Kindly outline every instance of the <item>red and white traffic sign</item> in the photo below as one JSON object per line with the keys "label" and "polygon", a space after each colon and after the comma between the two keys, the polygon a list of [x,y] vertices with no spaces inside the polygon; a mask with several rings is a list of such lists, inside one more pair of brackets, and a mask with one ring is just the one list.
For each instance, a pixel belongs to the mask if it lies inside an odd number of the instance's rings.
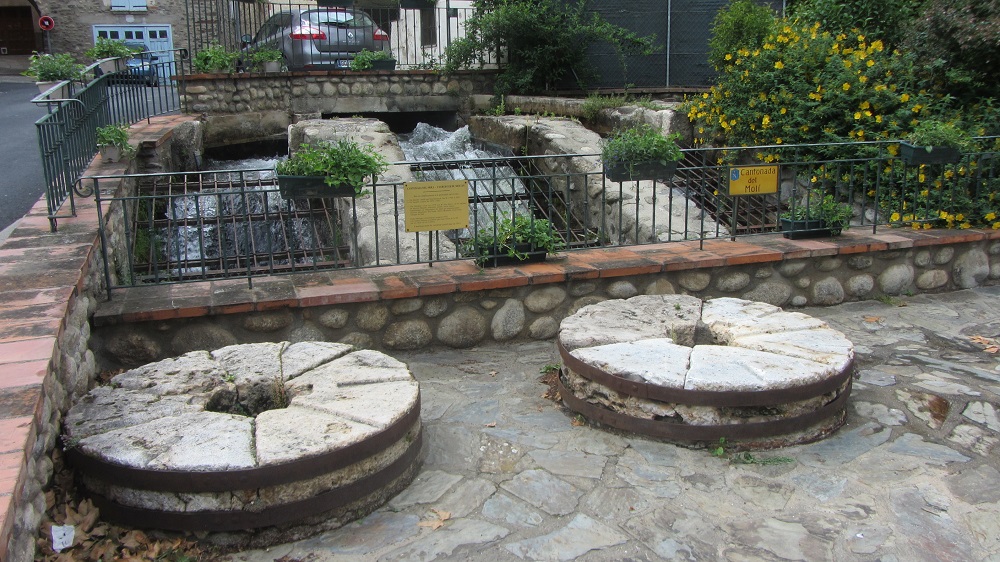
{"label": "red and white traffic sign", "polygon": [[53,29],[55,24],[54,19],[49,16],[41,16],[38,21],[39,28],[45,31],[49,31]]}

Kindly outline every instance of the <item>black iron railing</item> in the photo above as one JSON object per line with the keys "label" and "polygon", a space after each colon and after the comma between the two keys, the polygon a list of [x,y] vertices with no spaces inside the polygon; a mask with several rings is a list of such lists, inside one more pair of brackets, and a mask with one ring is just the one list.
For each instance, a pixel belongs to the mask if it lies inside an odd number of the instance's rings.
{"label": "black iron railing", "polygon": [[[876,230],[879,225],[967,227],[973,225],[1000,228],[1000,219],[990,224],[987,206],[1000,199],[1000,163],[997,159],[997,138],[978,139],[986,151],[967,154],[956,164],[908,165],[898,158],[894,142],[688,150],[670,181],[612,182],[606,178],[596,155],[567,155],[408,163],[415,181],[468,180],[469,226],[465,229],[414,233],[405,231],[404,182],[370,184],[368,195],[356,198],[285,199],[280,194],[272,170],[240,170],[113,177],[129,182],[126,196],[98,200],[109,288],[227,278],[242,278],[298,272],[467,259],[474,256],[468,242],[477,231],[495,229],[499,219],[513,215],[549,220],[564,252],[592,246],[623,246],[773,233],[781,229],[778,218],[827,195],[851,209],[850,227]],[[752,165],[778,165],[778,193],[732,196],[729,192],[732,170]],[[974,218],[947,210],[959,207],[982,215]],[[86,185],[108,177],[83,178]],[[970,201],[983,201],[977,209]]]}

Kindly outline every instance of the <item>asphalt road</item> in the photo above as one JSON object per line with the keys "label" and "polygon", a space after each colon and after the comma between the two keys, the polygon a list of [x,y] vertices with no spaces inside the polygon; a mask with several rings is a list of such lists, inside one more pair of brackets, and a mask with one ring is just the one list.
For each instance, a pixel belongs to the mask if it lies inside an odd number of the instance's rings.
{"label": "asphalt road", "polygon": [[44,193],[45,185],[36,131],[34,123],[46,113],[44,107],[37,107],[29,102],[38,92],[36,85],[19,77],[0,76],[0,220],[0,232],[24,215]]}

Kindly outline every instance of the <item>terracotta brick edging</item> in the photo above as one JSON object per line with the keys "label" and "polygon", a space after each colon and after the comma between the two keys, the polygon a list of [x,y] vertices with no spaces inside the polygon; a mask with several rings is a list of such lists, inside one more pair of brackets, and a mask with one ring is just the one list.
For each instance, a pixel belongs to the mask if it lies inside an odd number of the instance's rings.
{"label": "terracotta brick edging", "polygon": [[[787,240],[777,234],[728,239],[569,251],[543,263],[481,271],[471,260],[258,278],[251,289],[243,279],[118,290],[111,301],[105,303],[94,200],[77,198],[77,217],[59,220],[59,231],[50,232],[44,199],[35,205],[0,248],[0,412],[0,559],[12,562],[33,559],[35,537],[45,509],[43,488],[52,477],[51,453],[56,444],[62,416],[71,402],[89,389],[98,370],[91,330],[104,332],[150,324],[245,318],[249,315],[346,307],[354,314],[363,306],[439,298],[468,309],[478,303],[483,311],[492,311],[484,303],[516,299],[545,288],[594,286],[596,293],[582,294],[549,314],[554,320],[589,298],[615,298],[628,292],[670,289],[706,297],[732,292],[719,281],[733,271],[754,280],[754,274],[782,276],[781,268],[804,261],[824,273],[838,260],[882,259],[886,264],[911,266],[925,250],[934,254],[925,272],[959,260],[956,250],[985,257],[988,274],[977,277],[981,283],[996,283],[1000,276],[1000,231],[959,231],[884,229],[874,235],[870,229],[854,228],[835,239]],[[132,137],[149,148],[162,144],[176,124],[195,118],[182,115],[158,118],[133,126]],[[965,288],[952,270],[946,282],[928,289],[937,291]],[[380,328],[369,331],[375,345],[386,345]],[[708,275],[708,282],[695,288],[688,280],[698,274]],[[277,332],[259,336],[271,338],[288,336]],[[846,300],[863,298],[852,294]]]}

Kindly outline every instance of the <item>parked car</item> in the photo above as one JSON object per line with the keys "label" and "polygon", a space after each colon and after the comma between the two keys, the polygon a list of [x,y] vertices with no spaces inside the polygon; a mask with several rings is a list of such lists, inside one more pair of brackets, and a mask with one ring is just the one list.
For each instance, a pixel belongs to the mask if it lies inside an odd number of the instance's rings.
{"label": "parked car", "polygon": [[159,82],[159,74],[156,62],[158,57],[148,51],[146,45],[142,43],[126,42],[127,46],[138,52],[126,60],[126,70],[120,73],[118,80],[123,81],[143,83],[152,87],[158,86]]}
{"label": "parked car", "polygon": [[288,70],[300,70],[348,68],[355,55],[363,49],[371,51],[388,50],[390,37],[366,14],[359,10],[340,8],[316,8],[281,12],[268,19],[253,38],[244,36],[244,50],[249,51],[263,47],[270,47],[282,51]]}

